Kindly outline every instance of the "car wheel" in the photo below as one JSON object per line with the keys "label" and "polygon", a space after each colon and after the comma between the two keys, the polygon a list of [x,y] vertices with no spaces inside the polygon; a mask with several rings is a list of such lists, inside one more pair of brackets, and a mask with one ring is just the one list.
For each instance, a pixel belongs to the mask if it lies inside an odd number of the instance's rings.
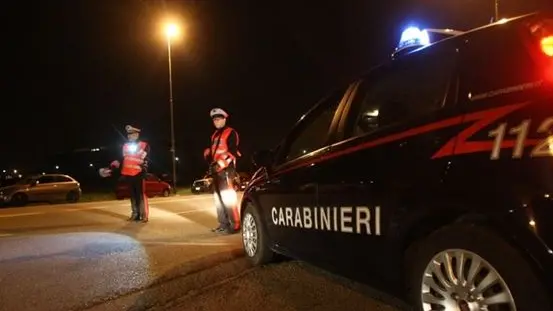
{"label": "car wheel", "polygon": [[11,203],[16,206],[23,206],[27,205],[28,201],[28,196],[22,193],[17,193],[15,194],[14,194],[11,200]]}
{"label": "car wheel", "polygon": [[250,202],[247,206],[242,217],[242,227],[241,225],[243,247],[246,255],[254,265],[261,265],[272,262],[274,258],[274,252],[270,249],[269,240],[267,234],[258,212]]}
{"label": "car wheel", "polygon": [[479,310],[540,311],[551,310],[549,301],[542,284],[526,259],[511,245],[490,230],[478,226],[458,224],[446,227],[438,231],[409,249],[406,257],[407,283],[409,296],[416,310]]}
{"label": "car wheel", "polygon": [[70,191],[66,196],[66,201],[70,203],[74,203],[78,202],[80,198],[79,193],[75,191]]}
{"label": "car wheel", "polygon": [[169,189],[164,189],[166,190],[163,190],[162,195],[163,197],[167,197],[171,194],[170,193]]}

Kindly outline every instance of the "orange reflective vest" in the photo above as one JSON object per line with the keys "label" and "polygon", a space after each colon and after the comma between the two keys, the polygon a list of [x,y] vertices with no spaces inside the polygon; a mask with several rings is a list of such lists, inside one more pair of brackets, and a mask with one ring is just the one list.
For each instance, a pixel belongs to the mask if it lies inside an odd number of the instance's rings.
{"label": "orange reflective vest", "polygon": [[[230,135],[234,131],[231,127],[227,127],[221,132],[223,133],[218,133],[218,131],[215,131],[211,138],[212,145],[211,146],[211,153],[213,161],[217,163],[221,168],[226,168],[232,163],[236,164],[236,158],[242,156],[238,150],[236,155],[232,154],[229,150],[228,143],[228,139]],[[236,144],[238,148],[239,138],[238,133],[235,134],[237,139]]]}
{"label": "orange reflective vest", "polygon": [[122,165],[121,174],[127,176],[135,176],[143,171],[141,165],[142,165],[147,155],[146,149],[147,147],[147,143],[141,141],[139,142],[127,142],[123,147],[123,161]]}

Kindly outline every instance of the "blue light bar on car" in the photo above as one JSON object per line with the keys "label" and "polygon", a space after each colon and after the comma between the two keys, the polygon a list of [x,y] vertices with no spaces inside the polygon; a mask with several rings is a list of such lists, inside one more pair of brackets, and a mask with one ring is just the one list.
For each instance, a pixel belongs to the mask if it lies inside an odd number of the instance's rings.
{"label": "blue light bar on car", "polygon": [[421,30],[416,27],[409,27],[402,32],[400,40],[398,44],[397,49],[402,49],[407,47],[416,46],[425,46],[430,44],[430,38],[428,32],[425,30]]}

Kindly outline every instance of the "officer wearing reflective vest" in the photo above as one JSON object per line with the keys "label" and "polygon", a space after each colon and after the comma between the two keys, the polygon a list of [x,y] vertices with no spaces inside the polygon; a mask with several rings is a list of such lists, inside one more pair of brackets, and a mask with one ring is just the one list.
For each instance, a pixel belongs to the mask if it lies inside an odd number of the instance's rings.
{"label": "officer wearing reflective vest", "polygon": [[130,193],[131,205],[131,215],[128,220],[135,221],[148,222],[149,210],[148,200],[145,191],[145,180],[149,158],[150,147],[146,142],[139,140],[140,129],[127,125],[125,128],[127,132],[128,141],[123,145],[123,158],[122,163],[116,160],[110,164],[110,169],[99,172],[103,176],[110,175],[112,169],[119,169],[121,177],[128,184]]}
{"label": "officer wearing reflective vest", "polygon": [[213,179],[215,204],[216,206],[219,226],[211,231],[219,233],[236,233],[240,228],[240,222],[238,206],[237,194],[234,188],[234,181],[236,177],[236,158],[242,156],[238,150],[239,136],[236,130],[226,125],[226,121],[229,116],[223,109],[215,108],[210,111],[210,116],[216,129],[211,138],[211,147],[204,150],[204,156],[210,164],[210,172]]}

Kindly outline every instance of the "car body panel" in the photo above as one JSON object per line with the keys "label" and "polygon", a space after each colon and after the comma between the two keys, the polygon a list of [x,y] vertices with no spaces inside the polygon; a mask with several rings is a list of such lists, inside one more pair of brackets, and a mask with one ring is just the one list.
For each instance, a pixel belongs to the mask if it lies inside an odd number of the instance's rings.
{"label": "car body panel", "polygon": [[[275,251],[291,257],[302,259],[360,281],[374,284],[401,296],[403,287],[405,251],[410,245],[438,229],[456,221],[487,226],[500,234],[524,255],[553,294],[553,228],[550,224],[553,220],[553,153],[549,148],[553,126],[553,83],[542,68],[553,67],[553,59],[535,58],[524,36],[528,23],[548,17],[537,14],[514,19],[510,22],[482,28],[400,57],[374,69],[344,89],[327,131],[317,130],[327,143],[302,155],[284,161],[297,135],[301,137],[304,124],[326,104],[324,100],[306,113],[275,150],[272,164],[258,169],[246,190],[242,203],[242,210],[250,201],[257,207]],[[373,117],[365,103],[378,103],[381,90],[392,90],[386,94],[389,101],[378,107]],[[323,220],[321,213],[326,213],[333,223],[321,227]],[[504,58],[491,56],[500,54],[518,61],[505,65]],[[422,94],[401,99],[400,94]]]}
{"label": "car body panel", "polygon": [[[171,187],[169,183],[163,181],[156,176],[152,174],[148,174],[144,181],[145,191],[147,196],[150,197],[158,196],[170,193]],[[115,193],[118,199],[129,198],[130,196],[130,189],[127,183],[124,182],[124,179],[122,179],[118,182]]]}
{"label": "car body panel", "polygon": [[10,203],[15,195],[20,194],[24,194],[28,202],[44,202],[61,201],[66,200],[69,193],[75,193],[78,199],[82,193],[79,182],[67,175],[61,174],[45,174],[30,177],[22,180],[18,183],[14,185],[0,189],[2,202],[6,203]]}

